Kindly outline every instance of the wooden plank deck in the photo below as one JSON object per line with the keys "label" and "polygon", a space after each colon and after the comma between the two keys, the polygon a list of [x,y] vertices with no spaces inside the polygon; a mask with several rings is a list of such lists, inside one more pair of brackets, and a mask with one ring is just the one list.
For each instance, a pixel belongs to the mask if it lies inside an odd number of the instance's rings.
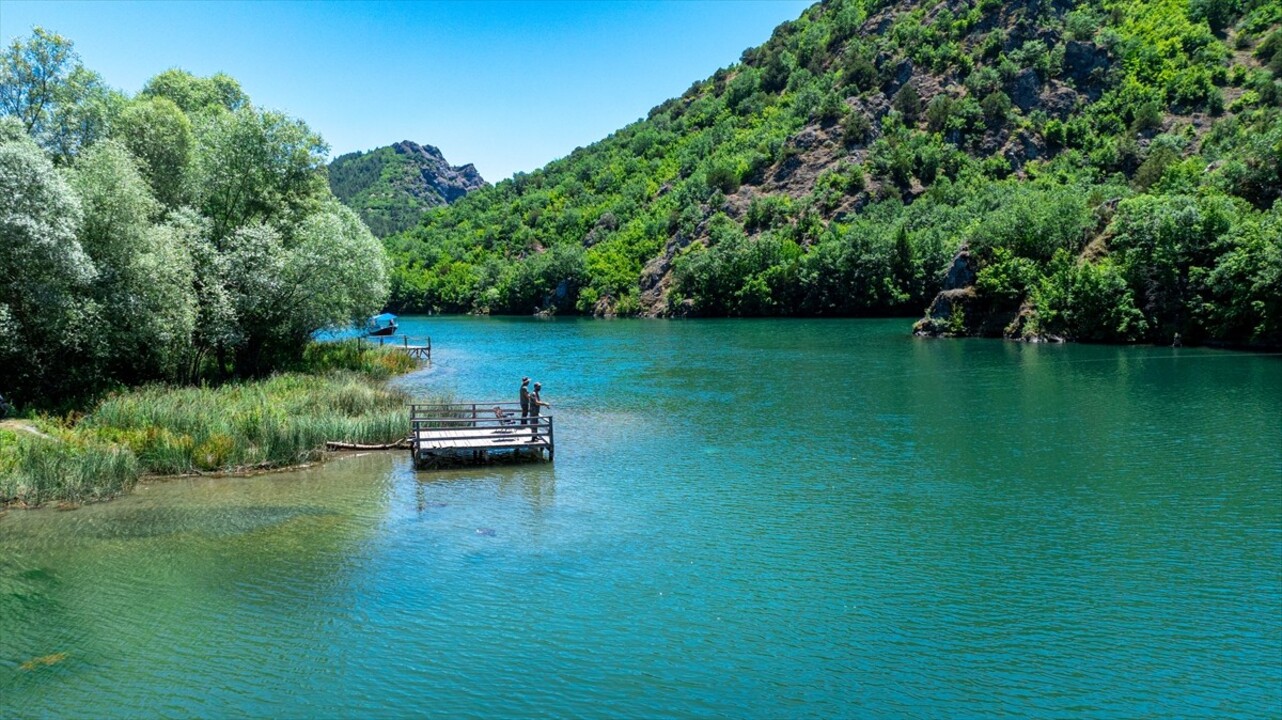
{"label": "wooden plank deck", "polygon": [[540,449],[551,448],[546,436],[531,437],[530,429],[470,428],[459,429],[421,430],[417,432],[417,442],[421,449],[428,450],[461,449],[482,449],[507,448],[516,445]]}
{"label": "wooden plank deck", "polygon": [[553,417],[549,414],[522,420],[518,403],[492,403],[414,404],[410,406],[410,437],[412,455],[417,468],[435,467],[447,462],[488,462],[500,456],[516,459],[554,459],[555,450]]}

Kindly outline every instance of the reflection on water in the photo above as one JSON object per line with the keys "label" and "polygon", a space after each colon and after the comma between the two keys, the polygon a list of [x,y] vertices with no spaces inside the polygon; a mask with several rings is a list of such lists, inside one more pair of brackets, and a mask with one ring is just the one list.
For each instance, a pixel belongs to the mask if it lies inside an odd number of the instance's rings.
{"label": "reflection on water", "polygon": [[984,341],[931,342],[906,337],[901,323],[875,321],[615,322],[402,318],[408,333],[432,335],[436,364],[402,382],[484,400],[514,399],[520,376],[541,380],[557,418],[557,462],[501,465],[416,475],[403,452],[354,456],[298,472],[243,478],[190,478],[146,485],[131,497],[70,512],[10,512],[0,523],[0,716],[376,716],[859,717],[1277,717],[1282,697],[1282,366],[1278,359],[1199,349],[1034,346]]}

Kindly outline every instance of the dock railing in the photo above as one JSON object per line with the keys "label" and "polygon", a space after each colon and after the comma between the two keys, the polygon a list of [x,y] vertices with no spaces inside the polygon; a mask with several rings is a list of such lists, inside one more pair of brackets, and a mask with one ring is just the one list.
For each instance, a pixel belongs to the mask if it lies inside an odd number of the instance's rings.
{"label": "dock railing", "polygon": [[466,403],[432,404],[415,403],[410,405],[410,430],[411,448],[417,465],[428,455],[469,453],[476,459],[487,459],[490,451],[532,449],[540,455],[542,450],[547,450],[549,460],[553,459],[555,450],[553,415],[543,415],[521,418],[519,402],[470,402]]}
{"label": "dock railing", "polygon": [[430,336],[414,337],[407,335],[392,335],[390,336],[374,336],[358,337],[358,348],[363,348],[366,343],[373,347],[390,347],[401,350],[416,358],[431,360],[432,344]]}

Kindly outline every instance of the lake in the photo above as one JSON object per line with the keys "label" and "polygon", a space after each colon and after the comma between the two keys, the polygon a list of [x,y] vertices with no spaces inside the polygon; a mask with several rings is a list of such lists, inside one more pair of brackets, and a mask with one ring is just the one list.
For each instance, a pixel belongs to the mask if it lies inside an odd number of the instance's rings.
{"label": "lake", "polygon": [[556,461],[415,474],[406,452],[366,454],[299,471],[246,478],[197,478],[145,484],[129,497],[72,511],[10,512],[0,519],[0,718],[165,716],[591,718],[1126,717],[1278,718],[1282,713],[1282,357],[1194,348],[1025,345],[988,340],[932,340],[909,337],[905,320],[682,321],[452,318],[402,318],[402,331],[433,336],[434,364],[400,381],[412,389],[447,391],[460,400],[515,400],[521,375],[541,381],[556,421]]}

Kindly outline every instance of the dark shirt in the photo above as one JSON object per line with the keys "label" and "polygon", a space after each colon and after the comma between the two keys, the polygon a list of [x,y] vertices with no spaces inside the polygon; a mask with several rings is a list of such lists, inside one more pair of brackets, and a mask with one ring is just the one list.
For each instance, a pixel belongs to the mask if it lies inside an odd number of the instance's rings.
{"label": "dark shirt", "polygon": [[529,400],[530,393],[527,387],[523,385],[520,389],[520,403],[522,411],[527,411],[530,405]]}
{"label": "dark shirt", "polygon": [[540,413],[541,401],[541,393],[536,391],[536,392],[530,394],[530,414],[537,417]]}

